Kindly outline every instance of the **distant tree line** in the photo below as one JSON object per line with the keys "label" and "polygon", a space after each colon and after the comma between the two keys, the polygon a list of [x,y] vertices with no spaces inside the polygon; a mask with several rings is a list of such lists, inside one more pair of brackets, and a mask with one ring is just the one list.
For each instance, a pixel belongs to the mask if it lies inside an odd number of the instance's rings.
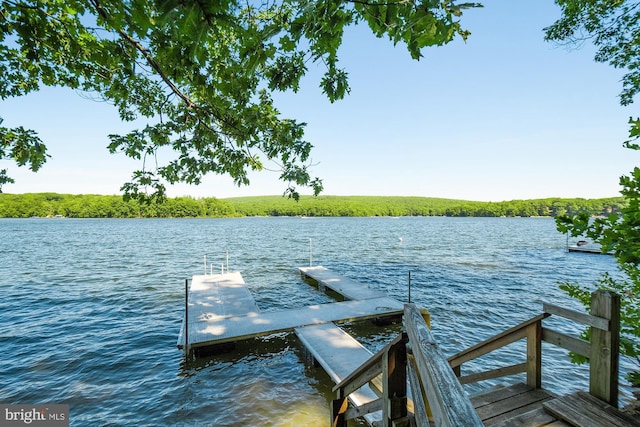
{"label": "distant tree line", "polygon": [[264,196],[223,199],[234,206],[236,213],[248,216],[258,215],[275,216],[450,216],[454,217],[549,216],[553,217],[574,212],[586,212],[593,216],[605,215],[619,211],[624,205],[624,199],[620,197],[601,199],[563,199],[555,198],[528,200],[517,200],[498,202],[481,202],[450,199],[419,197],[373,196],[335,196],[301,197],[298,202],[278,196]]}
{"label": "distant tree line", "polygon": [[100,195],[74,195],[51,193],[29,193],[27,194],[0,194],[0,217],[11,218],[46,217],[61,216],[71,218],[158,218],[181,217],[221,217],[234,216],[235,212],[233,206],[226,202],[213,198],[196,199],[187,197],[167,198],[164,203],[141,203],[134,199],[126,200],[121,196],[115,195],[110,196]]}
{"label": "distant tree line", "polygon": [[261,196],[223,199],[182,197],[168,198],[162,203],[142,203],[133,199],[125,201],[121,195],[75,195],[51,193],[29,193],[25,194],[0,194],[0,217],[9,218],[49,217],[60,216],[74,218],[158,218],[264,216],[440,216],[463,217],[515,217],[572,215],[583,212],[596,216],[619,212],[626,204],[622,197],[598,199],[571,199],[553,198],[529,200],[517,200],[498,202],[481,202],[450,199],[418,197],[356,196],[337,196],[303,197],[297,202],[289,198],[277,196]]}

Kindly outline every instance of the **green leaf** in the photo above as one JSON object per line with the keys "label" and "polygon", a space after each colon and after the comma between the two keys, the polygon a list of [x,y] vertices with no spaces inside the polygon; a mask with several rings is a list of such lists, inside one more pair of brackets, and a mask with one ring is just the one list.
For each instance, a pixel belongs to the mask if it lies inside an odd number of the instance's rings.
{"label": "green leaf", "polygon": [[[297,91],[311,61],[325,69],[319,84],[331,103],[349,94],[348,70],[339,69],[339,51],[346,28],[365,20],[376,37],[386,36],[395,43],[404,42],[411,56],[418,60],[424,47],[446,44],[458,36],[466,36],[458,21],[463,9],[478,6],[467,3],[456,5],[449,1],[414,1],[390,3],[380,0],[354,3],[334,1],[287,1],[260,3],[229,1],[208,2],[185,0],[87,2],[79,0],[44,0],[36,2],[2,2],[0,27],[0,99],[24,95],[44,85],[71,87],[114,105],[122,121],[131,123],[131,128],[119,135],[111,135],[107,149],[139,161],[142,167],[122,189],[128,197],[152,198],[155,191],[161,199],[165,182],[199,183],[207,173],[228,175],[239,185],[249,184],[248,170],[277,169],[286,185],[311,188],[316,195],[322,190],[322,182],[308,172],[311,144],[304,140],[304,125],[281,115],[268,94],[273,91]],[[11,159],[16,165],[38,170],[48,157],[44,143],[31,131],[17,127],[3,130],[0,159]],[[0,186],[10,179],[5,172],[0,178]],[[162,162],[155,154],[163,148]]]}

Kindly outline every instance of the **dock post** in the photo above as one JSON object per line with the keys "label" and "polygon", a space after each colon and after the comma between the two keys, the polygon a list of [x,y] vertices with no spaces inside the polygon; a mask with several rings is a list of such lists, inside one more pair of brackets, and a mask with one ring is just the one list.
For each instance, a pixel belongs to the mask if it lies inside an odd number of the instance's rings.
{"label": "dock post", "polygon": [[331,405],[331,427],[347,427],[347,422],[345,414],[348,408],[348,398],[344,395],[342,390],[337,391],[337,399],[332,400]]}
{"label": "dock post", "polygon": [[591,294],[591,315],[609,319],[609,331],[591,327],[590,381],[590,394],[604,401],[617,408],[618,404],[618,381],[619,359],[620,311],[620,296],[611,291],[597,290]]}
{"label": "dock post", "polygon": [[383,403],[383,425],[387,426],[404,427],[409,427],[409,420],[407,417],[407,362],[406,343],[408,340],[406,333],[403,333],[403,339],[397,343],[390,347],[389,351],[384,354],[382,358]]}
{"label": "dock post", "polygon": [[[188,311],[188,279],[185,279],[185,316],[184,339],[184,348],[185,360],[189,359],[188,358],[189,352],[189,333],[188,326],[189,322]],[[206,273],[206,266],[205,268],[205,275]]]}
{"label": "dock post", "polygon": [[535,389],[540,389],[542,385],[542,321],[540,320],[531,324],[525,329],[526,337],[526,352],[527,356],[526,363],[526,377],[527,385]]}
{"label": "dock post", "polygon": [[309,267],[312,267],[312,240],[310,237],[309,242],[309,257],[310,255]]}
{"label": "dock post", "polygon": [[409,271],[408,274],[408,303],[411,303],[411,271]]}

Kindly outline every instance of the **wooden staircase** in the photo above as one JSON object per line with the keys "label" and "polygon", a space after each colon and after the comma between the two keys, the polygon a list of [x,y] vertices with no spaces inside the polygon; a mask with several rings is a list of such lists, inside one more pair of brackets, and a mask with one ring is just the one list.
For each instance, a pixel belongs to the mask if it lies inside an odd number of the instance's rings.
{"label": "wooden staircase", "polygon": [[520,383],[508,386],[499,386],[475,395],[470,398],[484,426],[498,427],[517,426],[536,427],[547,426],[552,427],[567,426],[590,427],[635,427],[640,426],[639,421],[586,392],[578,392],[558,397],[543,389],[534,389],[524,384]]}
{"label": "wooden staircase", "polygon": [[[334,389],[337,398],[332,403],[332,427],[346,427],[347,420],[377,411],[382,411],[382,418],[369,423],[374,426],[403,427],[410,425],[448,427],[515,426],[640,427],[640,422],[617,409],[619,314],[619,296],[610,292],[597,291],[592,294],[591,315],[544,304],[542,314],[455,355],[447,359],[442,354],[419,310],[412,304],[405,304],[404,323],[406,331],[338,382]],[[563,396],[556,396],[541,387],[542,340],[589,357],[591,366],[589,392],[579,392]],[[526,354],[523,362],[465,375],[461,372],[463,364],[521,339],[526,339]],[[542,321],[553,314],[591,326],[591,343],[543,327]],[[526,373],[526,383],[492,388],[470,398],[461,384],[513,375],[517,373]],[[381,376],[381,394],[379,398],[360,405],[352,400],[349,408],[349,395]],[[408,411],[408,395],[412,397],[412,411]]]}

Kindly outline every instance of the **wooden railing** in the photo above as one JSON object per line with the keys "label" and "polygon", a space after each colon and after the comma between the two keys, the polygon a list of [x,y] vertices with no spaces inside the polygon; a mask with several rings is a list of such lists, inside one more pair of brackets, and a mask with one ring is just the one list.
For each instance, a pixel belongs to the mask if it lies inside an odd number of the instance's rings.
{"label": "wooden railing", "polygon": [[[474,427],[483,425],[430,331],[419,309],[413,304],[405,304],[404,319],[406,332],[397,337],[341,382],[334,387],[337,397],[332,403],[332,426],[337,427],[345,427],[348,419],[362,416],[368,413],[382,410],[382,425],[400,427],[409,425],[407,406],[407,372],[412,393],[415,422],[417,426],[429,426],[429,413],[436,426],[465,426]],[[373,380],[381,376],[381,397],[374,401],[358,407],[349,408],[348,395]]]}
{"label": "wooden railing", "polygon": [[[332,403],[332,426],[346,427],[347,420],[382,410],[382,425],[400,427],[409,426],[407,406],[407,378],[411,390],[413,417],[417,426],[478,427],[483,424],[461,385],[526,372],[527,384],[535,388],[541,388],[542,340],[590,358],[590,394],[617,407],[619,326],[619,296],[611,292],[597,291],[592,294],[590,315],[547,304],[543,304],[543,313],[457,354],[447,359],[434,339],[420,311],[414,304],[406,304],[404,310],[404,324],[406,332],[399,335],[341,382],[334,387],[337,397]],[[462,376],[462,365],[521,339],[526,339],[526,356],[523,362]],[[590,342],[543,327],[542,320],[553,315],[558,316],[591,326]],[[357,407],[349,407],[348,395],[368,383],[381,393],[378,399]]]}
{"label": "wooden railing", "polygon": [[408,368],[414,405],[414,414],[417,426],[429,426],[428,414],[430,408],[434,425],[448,427],[465,426],[474,427],[483,425],[467,395],[454,373],[415,305],[411,304],[405,304],[404,322],[408,337],[412,355]]}
{"label": "wooden railing", "polygon": [[[366,362],[332,389],[337,393],[337,399],[332,401],[332,427],[346,427],[347,420],[382,410],[383,426],[401,426],[408,425],[407,411],[406,344],[407,338],[406,334],[400,334],[382,349],[375,354]],[[381,397],[376,400],[357,407],[349,408],[348,395],[374,380],[377,384],[372,388],[380,391]],[[383,381],[376,381],[380,375]]]}
{"label": "wooden railing", "polygon": [[[582,313],[549,304],[543,304],[543,313],[491,338],[450,357],[448,361],[462,384],[469,383],[526,372],[526,381],[529,386],[541,389],[541,379],[542,341],[548,342],[588,358],[590,362],[590,394],[614,406],[618,404],[618,364],[620,319],[619,314],[620,300],[618,294],[600,290],[591,294],[591,314]],[[522,339],[526,339],[526,359],[521,363],[467,375],[462,375],[461,370],[463,364]],[[543,326],[542,321],[553,314],[591,327],[590,342],[558,332]]]}

